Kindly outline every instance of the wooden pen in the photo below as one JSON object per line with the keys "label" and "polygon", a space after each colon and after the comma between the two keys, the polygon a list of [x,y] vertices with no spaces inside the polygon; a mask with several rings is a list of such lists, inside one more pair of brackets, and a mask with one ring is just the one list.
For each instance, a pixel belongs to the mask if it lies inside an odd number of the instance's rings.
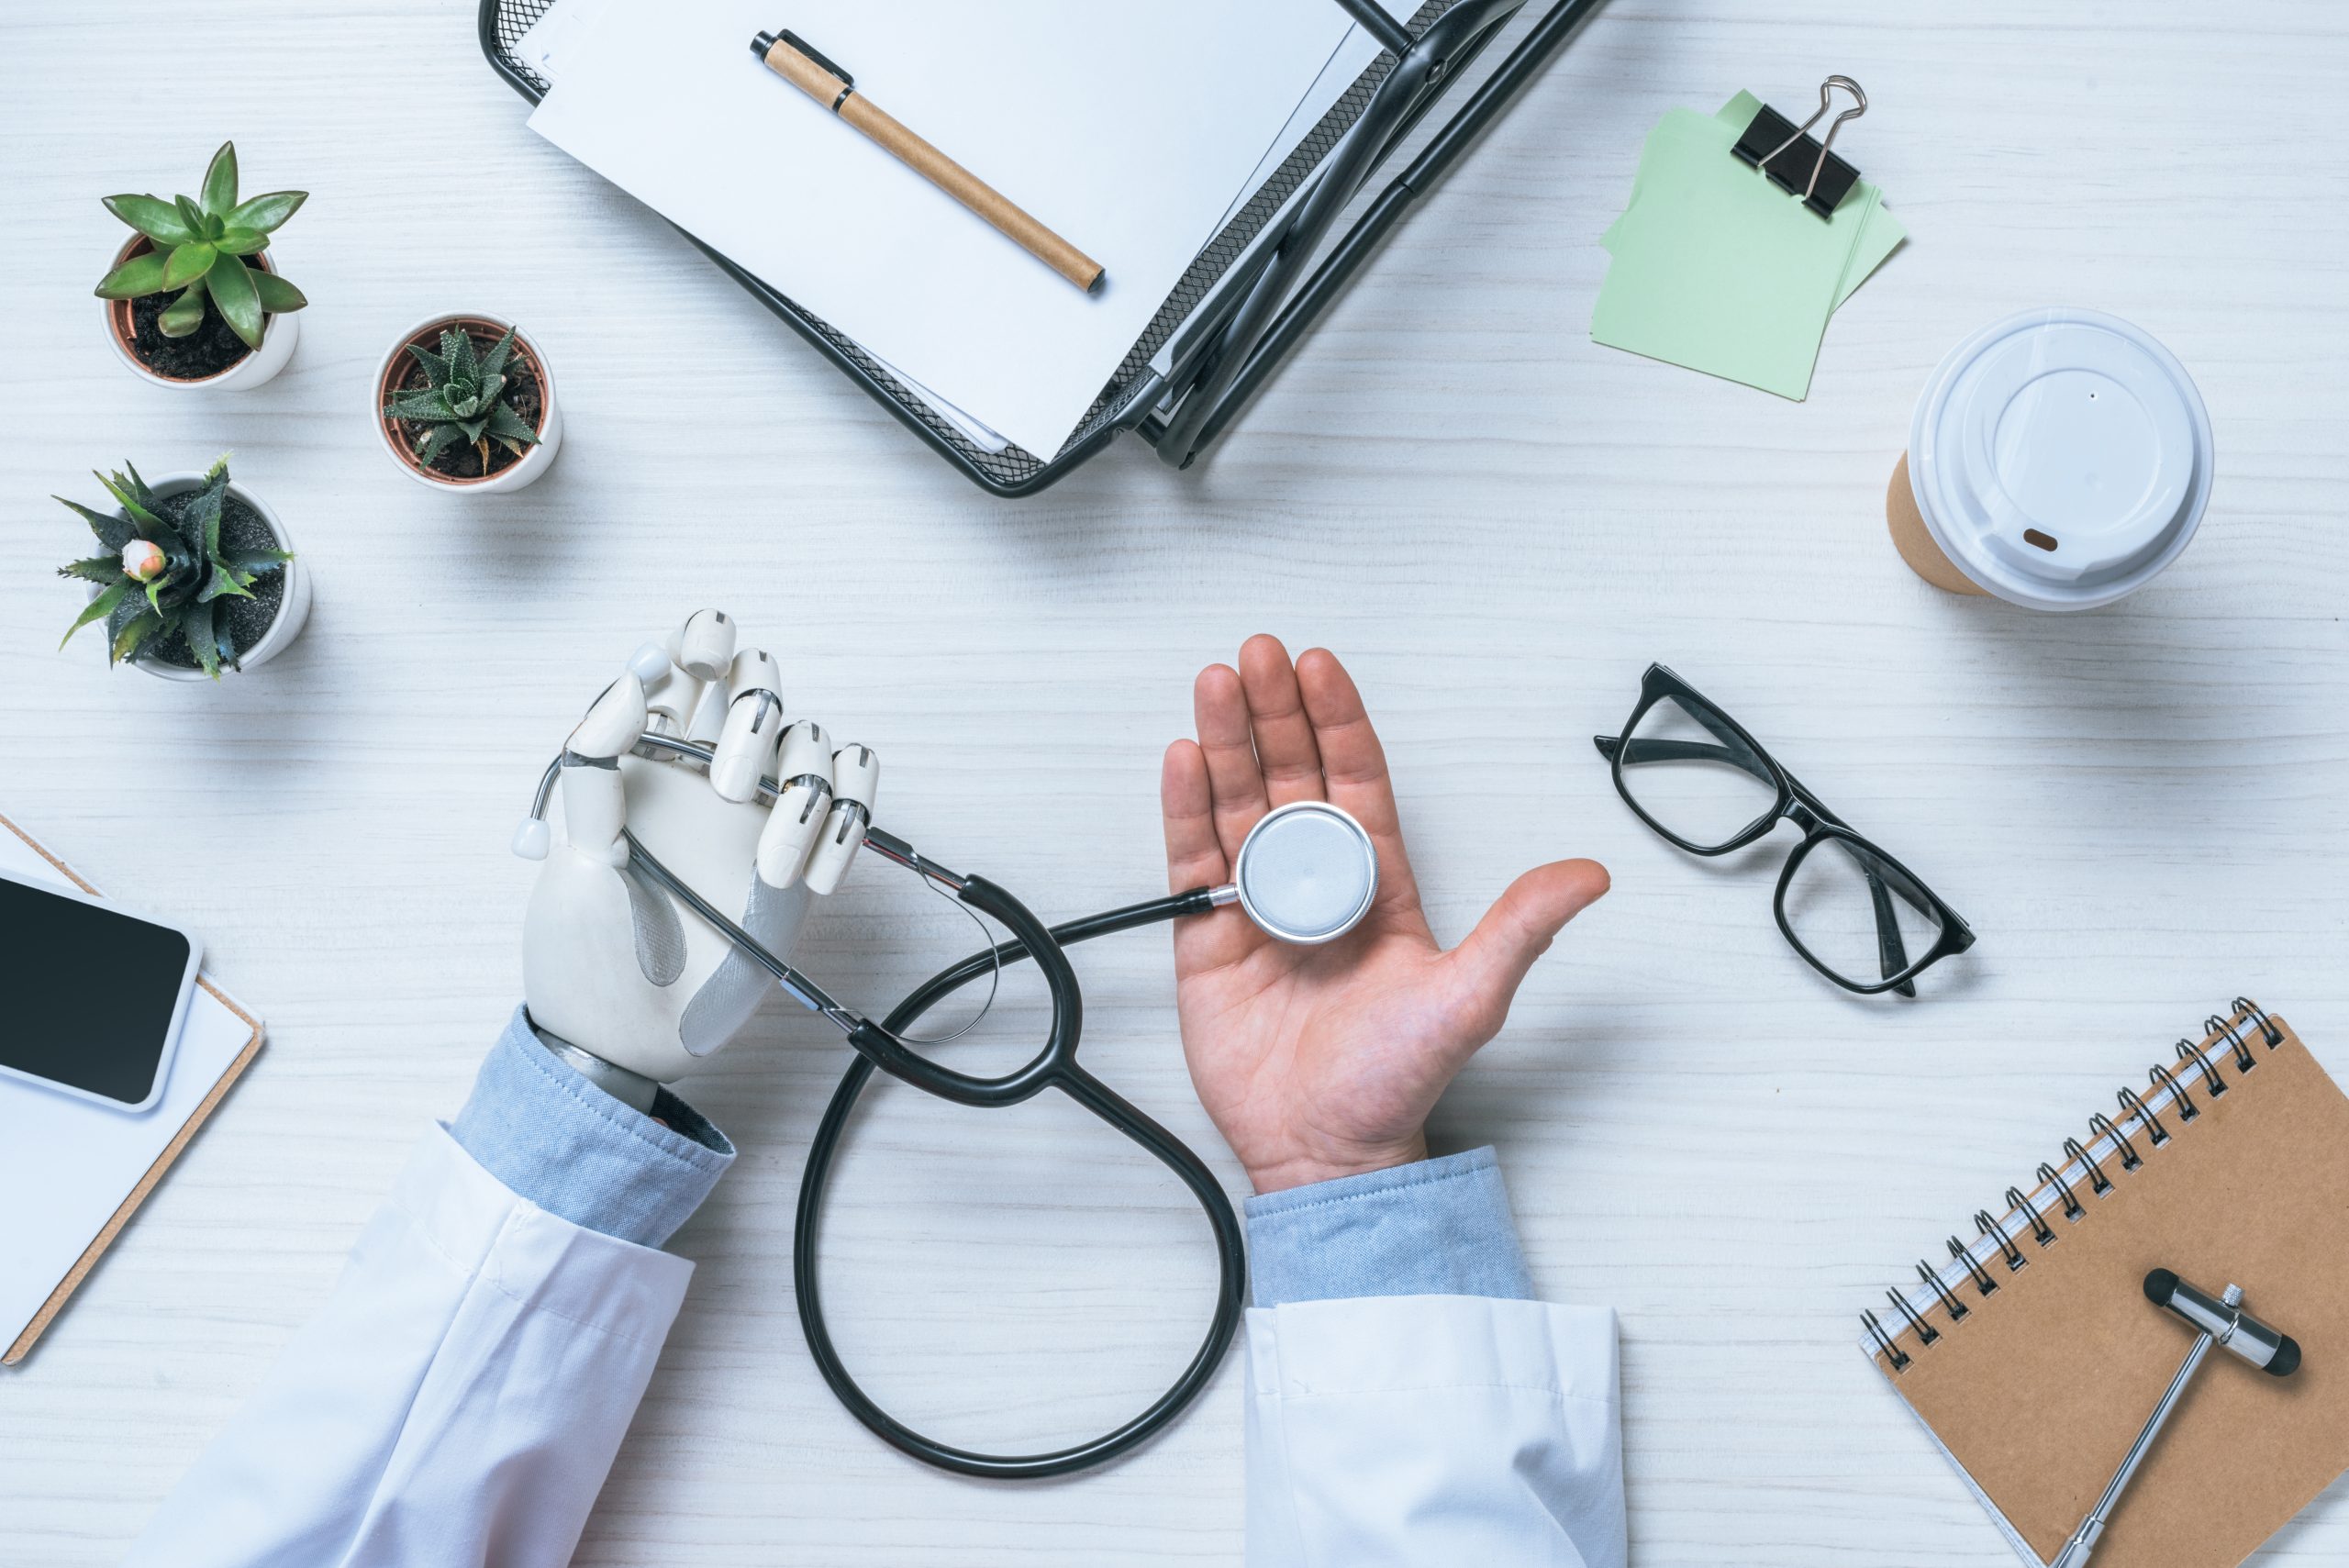
{"label": "wooden pen", "polygon": [[751,48],[767,66],[1039,259],[1075,286],[1089,293],[1097,288],[1105,273],[1100,265],[856,91],[853,77],[787,29],[756,34]]}

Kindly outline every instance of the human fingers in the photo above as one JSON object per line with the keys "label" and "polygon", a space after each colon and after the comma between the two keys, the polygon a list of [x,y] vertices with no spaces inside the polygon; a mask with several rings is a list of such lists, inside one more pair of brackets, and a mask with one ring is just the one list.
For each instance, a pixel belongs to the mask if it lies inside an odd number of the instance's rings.
{"label": "human fingers", "polygon": [[1248,709],[1255,753],[1271,806],[1277,806],[1299,800],[1326,799],[1322,761],[1303,701],[1297,669],[1280,640],[1264,633],[1250,638],[1240,651],[1239,671]]}
{"label": "human fingers", "polygon": [[1239,673],[1229,666],[1216,663],[1202,671],[1194,685],[1195,725],[1208,779],[1216,833],[1227,861],[1234,859],[1249,829],[1269,808],[1264,782],[1259,768],[1249,722],[1249,709]]}
{"label": "human fingers", "polygon": [[775,888],[788,888],[799,878],[808,851],[822,830],[834,790],[832,751],[822,727],[804,720],[790,727],[784,735],[774,773],[781,789],[758,838],[755,866],[760,880]]}
{"label": "human fingers", "polygon": [[1168,748],[1162,764],[1161,794],[1170,891],[1178,892],[1200,885],[1219,886],[1229,879],[1230,866],[1216,830],[1213,793],[1205,755],[1196,741],[1177,740]]}
{"label": "human fingers", "polygon": [[729,671],[727,709],[710,768],[710,784],[722,798],[739,803],[753,799],[763,777],[773,771],[784,727],[779,669],[772,656],[758,649],[742,649],[735,654]]}
{"label": "human fingers", "polygon": [[1296,669],[1304,708],[1312,725],[1329,800],[1352,814],[1372,837],[1379,862],[1381,899],[1416,904],[1418,895],[1400,828],[1399,816],[1384,751],[1356,685],[1335,655],[1317,647],[1297,659]]}
{"label": "human fingers", "polygon": [[[1215,802],[1203,750],[1191,740],[1177,740],[1168,748],[1162,763],[1161,791],[1171,892],[1221,884],[1229,879],[1230,865],[1215,818]],[[1254,928],[1233,908],[1177,920],[1173,930],[1178,977],[1221,966],[1242,956],[1260,938]]]}
{"label": "human fingers", "polygon": [[1451,1012],[1460,1027],[1461,1058],[1491,1038],[1505,1021],[1513,997],[1531,968],[1567,922],[1608,891],[1610,878],[1603,866],[1587,859],[1551,862],[1522,874],[1503,893],[1464,940],[1443,960],[1450,973]]}

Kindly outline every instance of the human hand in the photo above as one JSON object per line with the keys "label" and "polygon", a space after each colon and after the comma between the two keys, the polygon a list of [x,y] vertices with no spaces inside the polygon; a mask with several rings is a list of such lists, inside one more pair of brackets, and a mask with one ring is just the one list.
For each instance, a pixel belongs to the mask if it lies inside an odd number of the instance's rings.
{"label": "human hand", "polygon": [[1238,670],[1219,663],[1200,673],[1194,691],[1197,741],[1176,740],[1163,757],[1161,789],[1172,887],[1223,884],[1246,831],[1271,808],[1299,799],[1325,800],[1352,813],[1374,839],[1380,882],[1374,907],[1355,931],[1326,947],[1295,947],[1263,934],[1237,906],[1184,919],[1174,927],[1178,1007],[1186,1061],[1201,1101],[1261,1194],[1425,1159],[1425,1121],[1446,1085],[1501,1026],[1525,973],[1567,921],[1608,890],[1607,871],[1587,859],[1551,862],[1519,876],[1457,949],[1441,951],[1423,916],[1382,750],[1355,685],[1333,654],[1316,648],[1293,663],[1278,639],[1260,634],[1242,646]]}
{"label": "human hand", "polygon": [[[777,666],[763,651],[735,648],[735,626],[724,614],[702,610],[665,642],[648,643],[596,701],[566,742],[562,781],[562,835],[525,823],[517,852],[546,860],[525,919],[525,1001],[534,1023],[552,1035],[641,1076],[667,1083],[689,1073],[741,1032],[774,983],[769,973],[706,921],[683,909],[632,861],[624,831],[633,833],[660,862],[778,956],[787,959],[814,894],[836,888],[863,838],[852,805],[872,806],[878,762],[862,746],[833,752],[822,728],[806,721],[785,728]],[[634,752],[645,731],[692,740],[715,751],[708,772]],[[758,794],[763,776],[784,786],[771,810]]]}

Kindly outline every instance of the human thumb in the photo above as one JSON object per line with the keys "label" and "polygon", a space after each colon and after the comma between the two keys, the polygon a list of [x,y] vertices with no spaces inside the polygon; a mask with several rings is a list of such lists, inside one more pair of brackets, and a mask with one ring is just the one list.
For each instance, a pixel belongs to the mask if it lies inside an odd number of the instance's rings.
{"label": "human thumb", "polygon": [[1609,890],[1609,876],[1604,867],[1590,860],[1569,860],[1539,866],[1516,879],[1446,960],[1453,971],[1455,1008],[1479,1044],[1499,1030],[1521,981],[1566,923]]}

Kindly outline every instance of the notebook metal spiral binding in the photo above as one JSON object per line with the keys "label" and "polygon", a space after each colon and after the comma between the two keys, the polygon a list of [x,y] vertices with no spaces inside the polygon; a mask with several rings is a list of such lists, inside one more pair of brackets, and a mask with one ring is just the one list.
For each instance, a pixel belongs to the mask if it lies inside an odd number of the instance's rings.
{"label": "notebook metal spiral binding", "polygon": [[2069,1163],[2076,1163],[2083,1167],[2092,1195],[2101,1197],[2112,1190],[2113,1184],[2104,1175],[2100,1166],[2076,1139],[2067,1137],[2064,1141],[2064,1151]]}
{"label": "notebook metal spiral binding", "polygon": [[2099,1112],[2089,1117],[2092,1147],[2096,1142],[2110,1141],[2117,1146],[2123,1172],[2132,1172],[2141,1167],[2143,1162],[2135,1146],[2116,1124]]}
{"label": "notebook metal spiral binding", "polygon": [[[2065,1138],[2062,1163],[2039,1162],[2032,1193],[2012,1185],[2004,1190],[2005,1213],[1978,1210],[1973,1216],[1978,1235],[1971,1247],[1954,1235],[1945,1241],[1951,1261],[1938,1267],[1922,1259],[1914,1267],[1925,1294],[1921,1298],[1894,1287],[1886,1293],[1898,1316],[1889,1329],[1874,1308],[1861,1313],[1867,1339],[1896,1373],[1905,1372],[1916,1357],[1899,1342],[1910,1333],[1920,1351],[1934,1345],[1974,1310],[1954,1288],[1968,1285],[1985,1300],[2000,1288],[1988,1264],[1998,1259],[2009,1274],[2021,1273],[2031,1259],[2021,1243],[2027,1238],[2042,1251],[2058,1243],[2062,1234],[2049,1220],[2054,1214],[2077,1224],[2089,1214],[2074,1184],[2084,1185],[2090,1199],[2103,1197],[2143,1165],[2150,1152],[2180,1137],[2206,1110],[2193,1096],[2214,1102],[2232,1090],[2212,1055],[2222,1045],[2239,1081],[2254,1073],[2260,1062],[2251,1045],[2254,1036],[2272,1051],[2285,1037],[2266,1013],[2248,998],[2237,996],[2228,1016],[2213,1015],[2205,1021],[2203,1040],[2179,1040],[2176,1048],[2176,1067],[2158,1063],[2150,1069],[2146,1094],[2126,1086],[2118,1090],[2119,1121],[2099,1112],[2088,1118],[2089,1139]],[[1939,1329],[1931,1320],[1936,1310],[1947,1319]],[[2132,1126],[2145,1141],[2143,1149],[2129,1134]],[[2163,1121],[2163,1112],[2173,1113],[2175,1126]],[[2108,1162],[2118,1164],[2114,1175],[2105,1172]]]}
{"label": "notebook metal spiral binding", "polygon": [[2033,1238],[2043,1249],[2053,1244],[2056,1238],[2053,1229],[2047,1225],[2039,1211],[2018,1187],[2009,1186],[2004,1195],[2011,1211],[2021,1212],[2027,1216]]}

